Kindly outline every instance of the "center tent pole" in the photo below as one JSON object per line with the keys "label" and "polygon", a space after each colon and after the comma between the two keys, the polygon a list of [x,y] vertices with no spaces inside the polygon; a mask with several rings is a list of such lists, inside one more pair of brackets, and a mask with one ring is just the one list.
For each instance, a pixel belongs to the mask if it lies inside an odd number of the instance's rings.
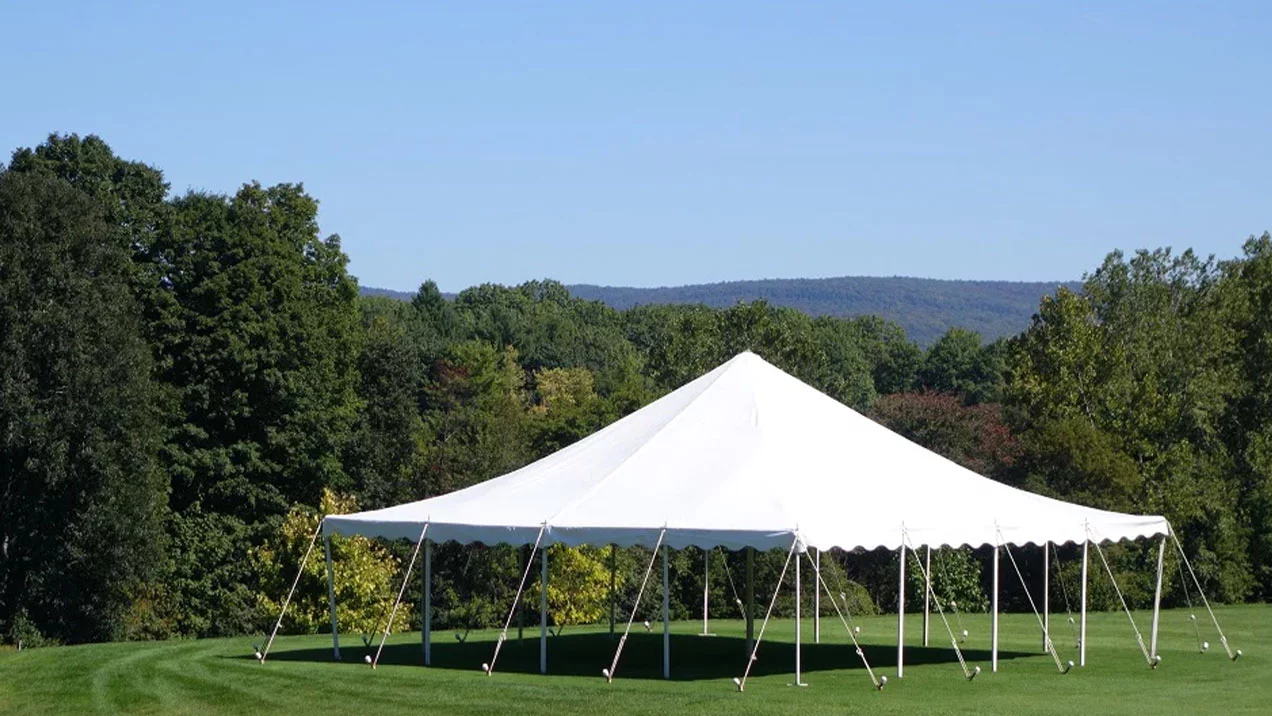
{"label": "center tent pole", "polygon": [[1081,611],[1079,645],[1079,665],[1084,667],[1086,663],[1087,631],[1088,581],[1088,563],[1090,539],[1084,540],[1083,547],[1081,573]]}
{"label": "center tent pole", "polygon": [[1150,659],[1155,659],[1157,655],[1157,641],[1163,578],[1164,556],[1167,537],[1163,535],[1159,548],[1157,567],[1156,584],[1150,641]]}
{"label": "center tent pole", "polygon": [[670,679],[670,638],[669,615],[669,561],[668,548],[664,543],[662,547],[662,571],[663,583],[662,606],[663,638],[663,679]]}
{"label": "center tent pole", "polygon": [[999,571],[1000,549],[996,544],[993,550],[993,568],[992,619],[991,660],[991,670],[996,673],[998,669],[999,625]]}
{"label": "center tent pole", "polygon": [[904,637],[905,593],[905,546],[903,541],[898,554],[899,560],[898,605],[897,646],[897,677],[902,679],[904,670],[904,647],[903,643]]}
{"label": "center tent pole", "polygon": [[924,575],[924,593],[923,630],[923,638],[922,643],[924,647],[929,647],[929,641],[930,607],[931,585],[931,547],[927,544],[925,552]]}

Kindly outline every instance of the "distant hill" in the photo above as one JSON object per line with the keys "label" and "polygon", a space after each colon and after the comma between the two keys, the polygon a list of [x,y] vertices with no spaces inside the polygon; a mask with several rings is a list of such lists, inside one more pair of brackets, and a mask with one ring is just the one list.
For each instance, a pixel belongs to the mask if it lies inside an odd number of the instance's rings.
{"label": "distant hill", "polygon": [[[740,301],[763,299],[775,305],[791,307],[813,315],[851,316],[876,314],[900,324],[912,339],[926,346],[954,325],[976,331],[987,340],[1013,335],[1027,328],[1041,298],[1063,285],[1078,290],[1080,282],[959,281],[902,277],[843,277],[821,279],[773,279],[652,288],[613,287],[582,284],[568,286],[572,294],[586,299],[602,301],[619,310],[642,304],[679,303],[700,303],[714,307],[728,307]],[[414,293],[363,287],[364,295],[381,295],[410,300]]]}

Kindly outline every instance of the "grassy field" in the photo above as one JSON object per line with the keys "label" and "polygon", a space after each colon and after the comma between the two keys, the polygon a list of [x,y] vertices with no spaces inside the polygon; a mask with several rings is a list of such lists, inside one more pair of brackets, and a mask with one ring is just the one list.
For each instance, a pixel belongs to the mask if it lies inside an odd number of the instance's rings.
{"label": "grassy field", "polygon": [[[989,673],[989,619],[983,614],[962,617],[969,632],[966,655],[986,673],[966,683],[950,648],[920,647],[920,619],[913,615],[907,621],[907,666],[904,679],[895,678],[895,616],[860,620],[871,664],[890,679],[883,693],[872,689],[837,620],[823,619],[823,644],[804,646],[805,688],[792,688],[793,625],[789,620],[772,622],[745,693],[738,693],[731,680],[744,666],[741,622],[713,621],[714,638],[697,636],[701,622],[673,624],[671,682],[660,678],[661,634],[638,631],[628,643],[615,683],[607,684],[599,672],[611,659],[614,645],[604,628],[575,628],[549,640],[549,676],[539,676],[537,630],[506,643],[493,678],[480,673],[480,664],[490,658],[496,632],[475,632],[462,645],[447,631],[435,633],[434,668],[422,668],[418,633],[393,636],[377,671],[362,663],[367,651],[356,634],[344,640],[344,662],[332,662],[329,636],[281,637],[264,666],[255,662],[249,638],[110,644],[0,652],[0,713],[358,713],[370,716],[411,712],[553,714],[812,713],[1047,714],[1123,713],[1129,714],[1272,713],[1272,606],[1223,607],[1218,614],[1231,642],[1246,653],[1236,664],[1226,660],[1211,627],[1201,632],[1211,643],[1210,653],[1200,654],[1185,611],[1163,612],[1159,670],[1148,670],[1123,613],[1092,614],[1087,667],[1062,677],[1041,650],[1033,615],[1004,615],[1000,673]],[[1062,658],[1077,658],[1064,616],[1054,623]],[[933,622],[933,645],[943,642],[940,621]],[[1148,613],[1135,615],[1147,637]],[[805,621],[805,639],[811,639],[811,621]]]}

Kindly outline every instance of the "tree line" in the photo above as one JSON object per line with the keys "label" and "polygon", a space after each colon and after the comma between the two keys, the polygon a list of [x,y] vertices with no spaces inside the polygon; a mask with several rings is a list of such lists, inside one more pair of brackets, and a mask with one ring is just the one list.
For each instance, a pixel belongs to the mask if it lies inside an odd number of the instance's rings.
{"label": "tree line", "polygon": [[[1222,262],[1165,249],[1107,256],[1076,291],[1064,286],[1043,300],[1027,331],[987,344],[974,332],[953,328],[923,350],[895,323],[876,317],[815,317],[758,301],[725,307],[650,304],[621,311],[573,296],[556,281],[476,286],[448,299],[429,281],[408,301],[360,296],[338,237],[319,234],[316,201],[298,184],[245,184],[232,195],[196,191],[174,196],[158,168],[118,157],[98,136],[52,135],[40,146],[15,151],[0,179],[0,636],[34,643],[243,634],[268,625],[321,513],[373,508],[442,494],[510,471],[586,436],[747,349],[921,444],[996,480],[1096,507],[1163,514],[1177,527],[1208,591],[1222,601],[1267,599],[1272,581],[1272,236],[1250,237],[1239,258]],[[527,555],[525,548],[447,545],[436,549],[436,627],[479,628],[502,618]],[[641,552],[598,547],[564,551],[553,561],[552,618],[561,624],[602,619],[607,610],[609,565],[619,564],[620,612],[631,605]],[[343,629],[370,631],[397,587],[406,551],[402,544],[343,539],[337,547]],[[895,554],[830,555],[822,566],[863,613],[895,598]],[[942,549],[938,587],[963,605],[985,604],[985,553]],[[682,618],[699,613],[703,553],[689,548],[674,554],[673,612]],[[1153,558],[1148,546],[1120,545],[1109,551],[1132,602],[1148,599]],[[308,572],[289,629],[324,630],[325,574]],[[712,559],[712,611],[733,617],[742,557]],[[760,555],[757,582],[771,590],[783,555]],[[1068,558],[1059,578],[1076,580]]]}

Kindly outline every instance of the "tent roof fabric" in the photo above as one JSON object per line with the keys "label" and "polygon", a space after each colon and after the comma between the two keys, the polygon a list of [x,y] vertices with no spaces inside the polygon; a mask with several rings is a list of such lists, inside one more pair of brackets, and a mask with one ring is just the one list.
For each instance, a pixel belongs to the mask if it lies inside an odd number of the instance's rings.
{"label": "tent roof fabric", "polygon": [[542,543],[653,545],[665,528],[664,543],[672,547],[789,548],[793,542],[820,549],[897,548],[903,544],[941,546],[1058,543],[1131,539],[1168,533],[1169,526],[1163,517],[1129,515],[1084,507],[1019,490],[979,475],[901,437],[747,351],[662,398],[563,449],[511,473],[438,497],[355,514],[327,516],[324,533],[416,540],[427,521],[427,537],[436,541],[532,544],[543,529]]}

